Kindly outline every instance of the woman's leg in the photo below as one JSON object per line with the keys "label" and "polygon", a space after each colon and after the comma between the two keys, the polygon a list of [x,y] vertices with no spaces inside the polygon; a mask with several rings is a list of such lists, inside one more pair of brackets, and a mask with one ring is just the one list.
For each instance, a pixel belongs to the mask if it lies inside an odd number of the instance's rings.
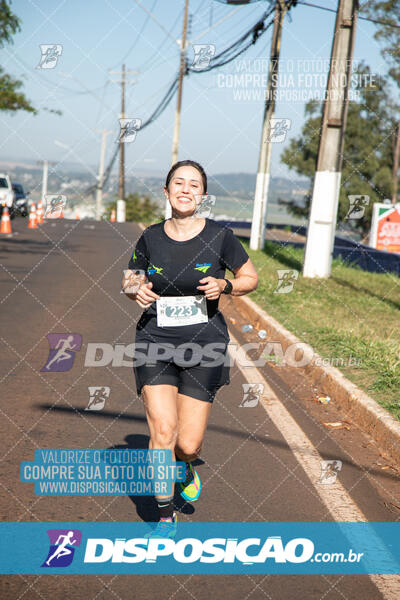
{"label": "woman's leg", "polygon": [[[150,432],[149,449],[170,449],[172,452],[172,460],[176,460],[174,452],[177,438],[178,426],[177,399],[177,387],[170,385],[145,385],[142,389],[142,396],[146,412],[147,420]],[[159,508],[160,518],[171,518],[173,513],[174,483],[172,489],[172,496],[159,495],[155,497]]]}
{"label": "woman's leg", "polygon": [[175,451],[178,458],[187,462],[194,460],[200,453],[203,440],[207,425],[212,403],[201,400],[182,394],[178,394],[177,399],[177,408],[178,428]]}
{"label": "woman's leg", "polygon": [[180,482],[180,494],[186,501],[193,502],[197,501],[201,492],[201,481],[199,475],[193,468],[191,463],[200,453],[203,440],[211,408],[211,402],[204,401],[182,394],[178,394],[178,435],[175,450],[177,458],[186,461],[186,476],[184,482]]}

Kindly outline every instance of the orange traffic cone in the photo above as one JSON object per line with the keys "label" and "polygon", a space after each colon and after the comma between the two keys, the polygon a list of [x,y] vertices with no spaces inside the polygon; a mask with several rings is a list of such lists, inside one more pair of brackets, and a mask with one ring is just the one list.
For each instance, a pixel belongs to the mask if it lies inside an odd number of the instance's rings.
{"label": "orange traffic cone", "polygon": [[38,204],[37,217],[37,224],[42,224],[44,220],[44,213],[42,201],[40,200]]}
{"label": "orange traffic cone", "polygon": [[110,220],[110,222],[115,222],[116,220],[116,213],[115,209],[112,209]]}
{"label": "orange traffic cone", "polygon": [[75,219],[78,220],[80,220],[79,212],[77,209]]}
{"label": "orange traffic cone", "polygon": [[33,229],[37,228],[36,212],[36,208],[35,203],[32,203],[30,212],[29,217],[28,229],[29,228]]}
{"label": "orange traffic cone", "polygon": [[12,234],[10,218],[8,208],[7,206],[3,206],[3,210],[2,215],[0,229],[0,234]]}

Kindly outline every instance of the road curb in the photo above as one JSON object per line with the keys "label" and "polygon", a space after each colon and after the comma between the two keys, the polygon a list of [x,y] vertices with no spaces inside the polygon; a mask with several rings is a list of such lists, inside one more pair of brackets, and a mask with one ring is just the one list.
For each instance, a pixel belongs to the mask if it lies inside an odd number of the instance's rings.
{"label": "road curb", "polygon": [[[383,452],[400,466],[400,423],[396,420],[374,400],[350,381],[335,367],[312,363],[304,367],[305,372],[318,387],[323,388],[325,394],[334,399],[336,405],[346,413],[346,417],[373,437]],[[302,342],[248,297],[232,297],[234,305],[239,311],[254,328],[266,330],[270,339],[281,343],[284,352],[289,345]],[[323,360],[316,352],[313,360]]]}

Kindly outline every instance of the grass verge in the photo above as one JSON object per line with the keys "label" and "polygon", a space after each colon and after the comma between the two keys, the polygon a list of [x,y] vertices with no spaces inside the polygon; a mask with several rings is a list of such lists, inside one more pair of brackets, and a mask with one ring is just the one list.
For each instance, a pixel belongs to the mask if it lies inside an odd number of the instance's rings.
{"label": "grass verge", "polygon": [[[364,271],[357,267],[346,266],[341,260],[333,260],[331,277],[327,279],[315,279],[303,278],[301,274],[304,250],[288,246],[284,247],[268,241],[263,252],[250,250],[248,240],[241,238],[242,242],[255,266],[259,275],[259,287],[249,296],[262,308],[303,341],[309,343],[320,356],[339,368],[345,376],[374,398],[379,404],[400,421],[400,279],[392,274],[377,274]],[[274,293],[278,283],[277,269],[295,269],[300,273],[291,293]]]}

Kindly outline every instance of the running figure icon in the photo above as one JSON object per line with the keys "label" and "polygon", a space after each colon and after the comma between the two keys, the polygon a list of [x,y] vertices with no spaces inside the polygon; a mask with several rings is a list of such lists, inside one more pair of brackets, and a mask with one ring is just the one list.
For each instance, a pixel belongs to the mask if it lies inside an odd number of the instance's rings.
{"label": "running figure icon", "polygon": [[44,568],[57,569],[68,567],[73,562],[75,553],[81,544],[82,538],[82,532],[78,529],[51,529],[46,531],[50,542],[50,546],[45,560],[40,567]]}
{"label": "running figure icon", "polygon": [[[74,534],[73,531],[69,531],[67,535],[59,535],[59,536],[56,542],[57,548],[53,554],[49,557],[45,564],[49,566],[51,561],[55,558],[60,558],[67,555],[72,554],[71,548],[67,548],[68,545],[73,545],[78,542],[76,539],[72,539]],[[60,543],[61,538],[63,541]]]}
{"label": "running figure icon", "polygon": [[103,409],[106,401],[110,395],[110,387],[104,386],[89,386],[88,389],[90,396],[88,405],[84,410],[92,410],[97,411]]}
{"label": "running figure icon", "polygon": [[65,372],[71,369],[74,363],[76,353],[81,349],[82,341],[82,337],[80,334],[66,332],[62,333],[55,333],[47,334],[47,338],[50,346],[49,353],[47,360],[41,371],[46,373],[55,372]]}
{"label": "running figure icon", "polygon": [[256,407],[264,390],[264,386],[261,382],[260,384],[256,383],[251,383],[249,384],[242,384],[243,390],[243,398],[238,407]]}
{"label": "running figure icon", "polygon": [[61,361],[66,360],[71,358],[71,355],[66,351],[71,350],[77,349],[75,344],[72,344],[74,337],[73,335],[69,335],[66,339],[60,339],[55,347],[56,351],[58,348],[58,351],[53,357],[47,364],[45,368],[49,370],[51,365],[54,363],[58,363]]}

